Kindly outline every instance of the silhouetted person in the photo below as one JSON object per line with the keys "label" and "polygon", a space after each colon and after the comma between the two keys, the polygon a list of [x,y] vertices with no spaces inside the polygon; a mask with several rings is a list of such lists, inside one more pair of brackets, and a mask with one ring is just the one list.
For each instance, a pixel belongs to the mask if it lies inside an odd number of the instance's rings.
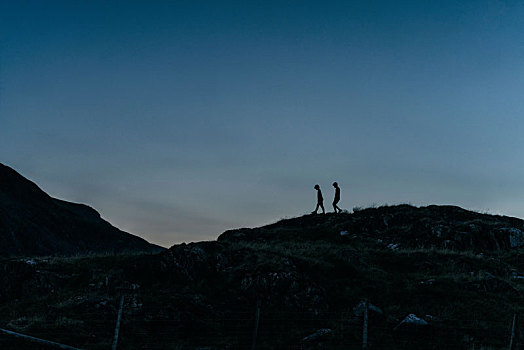
{"label": "silhouetted person", "polygon": [[323,198],[322,193],[320,189],[320,187],[318,184],[313,187],[317,190],[317,202],[316,209],[311,213],[317,214],[319,207],[322,209],[322,213],[325,214],[325,210],[323,204]]}
{"label": "silhouetted person", "polygon": [[334,210],[335,213],[339,213],[343,211],[337,205],[340,200],[340,189],[337,182],[335,182],[334,181],[333,186],[335,189],[335,194],[333,202],[333,206]]}

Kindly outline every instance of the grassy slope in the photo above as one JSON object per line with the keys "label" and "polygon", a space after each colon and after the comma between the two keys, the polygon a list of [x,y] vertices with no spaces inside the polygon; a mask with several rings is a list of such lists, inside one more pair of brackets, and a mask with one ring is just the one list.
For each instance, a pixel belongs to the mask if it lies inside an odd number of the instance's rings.
{"label": "grassy slope", "polygon": [[[5,261],[1,264],[5,270],[24,264],[25,282],[8,290],[0,299],[0,326],[63,343],[90,349],[107,349],[111,344],[119,296],[125,293],[126,301],[120,344],[125,349],[193,349],[199,346],[218,348],[245,349],[250,347],[256,302],[261,300],[261,319],[257,348],[301,348],[357,349],[361,340],[361,319],[353,315],[352,308],[365,298],[384,310],[384,317],[372,317],[369,330],[372,349],[472,349],[473,344],[495,349],[506,349],[514,310],[523,310],[524,282],[510,277],[515,273],[524,274],[523,250],[496,251],[480,255],[476,252],[429,249],[389,249],[372,237],[354,235],[341,239],[321,240],[326,231],[306,228],[307,241],[294,239],[243,241],[206,242],[174,247],[169,252],[158,255],[98,256],[44,260],[35,265]],[[423,317],[431,314],[430,328],[418,331],[399,332],[392,329],[410,312]],[[335,331],[320,344],[308,345],[299,340],[321,328],[329,328]],[[0,348],[21,348],[25,343],[0,335]]]}

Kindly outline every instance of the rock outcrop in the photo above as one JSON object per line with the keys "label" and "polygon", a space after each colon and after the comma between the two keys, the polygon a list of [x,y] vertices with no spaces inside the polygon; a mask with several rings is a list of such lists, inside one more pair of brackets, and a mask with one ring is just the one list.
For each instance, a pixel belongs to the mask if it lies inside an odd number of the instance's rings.
{"label": "rock outcrop", "polygon": [[371,238],[392,250],[403,249],[439,249],[485,251],[507,250],[524,246],[524,221],[517,218],[477,213],[454,206],[438,206],[416,207],[409,205],[398,205],[358,210],[352,213],[317,215],[309,215],[280,221],[273,224],[253,229],[244,228],[224,232],[217,240],[222,241],[280,241],[293,239],[300,240],[350,241],[352,238],[359,237]]}

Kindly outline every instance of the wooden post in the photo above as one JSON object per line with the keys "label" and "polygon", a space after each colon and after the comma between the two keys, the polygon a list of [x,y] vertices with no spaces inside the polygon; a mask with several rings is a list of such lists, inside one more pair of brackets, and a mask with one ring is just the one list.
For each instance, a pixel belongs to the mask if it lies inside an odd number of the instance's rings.
{"label": "wooden post", "polygon": [[342,312],[341,315],[340,323],[341,337],[344,338],[344,312]]}
{"label": "wooden post", "polygon": [[362,345],[362,349],[367,349],[368,347],[368,307],[369,305],[368,300],[365,300],[365,306],[363,316],[363,332]]}
{"label": "wooden post", "polygon": [[519,316],[518,312],[515,312],[513,318],[512,328],[510,341],[509,350],[517,350],[518,348],[518,316]]}
{"label": "wooden post", "polygon": [[257,338],[258,330],[260,315],[261,301],[259,298],[257,301],[257,304],[255,316],[255,320],[253,334],[251,350],[255,350],[256,346],[256,342]]}
{"label": "wooden post", "polygon": [[122,312],[124,301],[124,297],[122,294],[120,301],[119,311],[118,314],[117,319],[114,336],[112,347],[112,350],[116,350],[118,341],[120,327],[121,321]]}
{"label": "wooden post", "polygon": [[80,349],[66,345],[34,337],[11,331],[4,329],[0,329],[0,333],[5,333],[3,334],[11,335],[15,337],[27,340],[32,342],[46,345],[61,349],[70,350],[80,350]]}

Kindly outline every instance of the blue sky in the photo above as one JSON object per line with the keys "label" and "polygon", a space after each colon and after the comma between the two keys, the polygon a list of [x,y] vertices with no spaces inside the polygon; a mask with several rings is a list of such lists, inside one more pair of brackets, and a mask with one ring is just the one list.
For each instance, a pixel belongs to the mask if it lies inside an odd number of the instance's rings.
{"label": "blue sky", "polygon": [[389,203],[454,204],[471,209],[524,217],[524,137],[524,6],[516,1],[310,1],[0,1],[0,160],[39,184],[49,195],[91,205],[116,226],[162,245],[214,238],[227,228],[258,225],[312,211],[315,204],[314,184],[320,183],[329,208],[333,180],[341,183],[343,208]]}

